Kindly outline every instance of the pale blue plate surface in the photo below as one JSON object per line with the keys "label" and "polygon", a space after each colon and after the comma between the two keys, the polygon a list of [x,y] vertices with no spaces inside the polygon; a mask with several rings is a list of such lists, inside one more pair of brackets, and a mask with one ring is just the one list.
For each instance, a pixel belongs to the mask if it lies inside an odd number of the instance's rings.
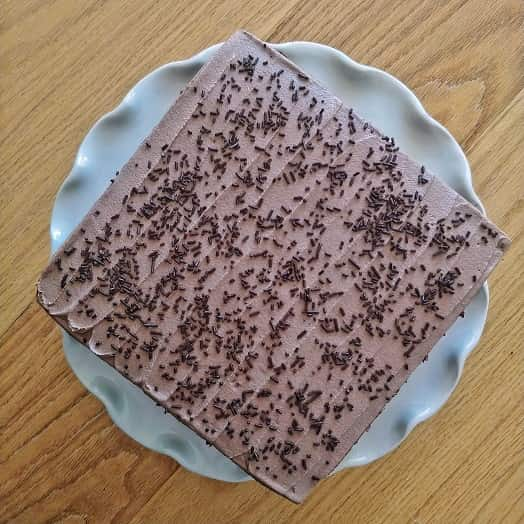
{"label": "pale blue plate surface", "polygon": [[[484,209],[473,189],[468,163],[461,149],[448,131],[429,116],[413,93],[399,81],[385,72],[356,63],[338,50],[306,41],[274,45],[386,134],[394,136],[401,149],[426,166],[479,208]],[[206,61],[217,46],[212,46],[190,59],[165,65],[142,79],[125,97],[120,105],[97,122],[82,142],[71,171],[57,195],[51,219],[52,250],[60,245],[108,185],[110,180],[172,104],[180,91]],[[250,478],[247,474],[170,415],[166,415],[141,391],[71,338],[64,335],[64,349],[68,362],[81,382],[104,403],[113,421],[132,438],[144,445],[172,457],[185,467],[197,473],[226,481],[242,481]],[[467,308],[463,319],[459,319],[433,350],[428,361],[419,367],[340,465],[338,469],[366,464],[379,458],[397,447],[416,425],[431,416],[446,402],[460,378],[465,360],[479,339],[485,322],[488,305],[488,289],[486,284]]]}

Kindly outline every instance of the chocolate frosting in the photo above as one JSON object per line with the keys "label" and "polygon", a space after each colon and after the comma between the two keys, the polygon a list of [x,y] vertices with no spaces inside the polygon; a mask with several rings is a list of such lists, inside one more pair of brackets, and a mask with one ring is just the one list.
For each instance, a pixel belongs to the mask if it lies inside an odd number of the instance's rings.
{"label": "chocolate frosting", "polygon": [[394,139],[383,135],[279,53],[246,32],[235,32],[194,78],[51,261],[38,283],[38,301],[66,330],[266,486],[296,502],[302,501],[317,481],[329,475],[474,296],[509,244],[507,237],[458,194],[397,149]]}

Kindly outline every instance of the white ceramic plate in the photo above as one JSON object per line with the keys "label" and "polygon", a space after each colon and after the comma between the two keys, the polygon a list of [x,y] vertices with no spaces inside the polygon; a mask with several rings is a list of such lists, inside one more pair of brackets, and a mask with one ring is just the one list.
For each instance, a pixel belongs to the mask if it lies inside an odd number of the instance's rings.
{"label": "white ceramic plate", "polygon": [[[385,72],[356,63],[338,50],[320,44],[304,42],[290,42],[275,46],[386,134],[394,136],[401,149],[426,166],[476,206],[483,209],[473,189],[469,167],[463,152],[448,131],[429,116],[413,93],[399,81]],[[56,250],[108,185],[110,179],[164,114],[182,89],[217,48],[218,44],[187,60],[166,64],[142,79],[125,97],[120,105],[97,122],[82,142],[71,171],[57,195],[51,219],[52,250]],[[241,481],[250,479],[248,475],[194,433],[154,404],[150,398],[69,336],[64,335],[64,349],[68,362],[84,386],[102,401],[114,422],[133,439],[148,447],[171,456],[188,469],[203,475],[227,481]],[[381,457],[399,445],[415,426],[435,413],[447,400],[459,380],[465,360],[479,339],[484,325],[488,306],[488,289],[486,284],[466,309],[465,318],[459,319],[433,350],[428,361],[421,365],[342,462],[338,469],[366,464]]]}

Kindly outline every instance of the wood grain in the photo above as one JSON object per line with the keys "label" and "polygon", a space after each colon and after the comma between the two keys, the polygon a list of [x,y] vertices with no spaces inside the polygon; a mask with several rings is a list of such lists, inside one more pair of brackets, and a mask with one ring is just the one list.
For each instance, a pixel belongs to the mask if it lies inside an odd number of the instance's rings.
{"label": "wood grain", "polygon": [[[523,6],[519,0],[502,0],[486,3],[481,0],[348,2],[344,0],[323,3],[312,0],[217,2],[212,0],[168,2],[118,1],[4,0],[0,13],[0,157],[4,167],[0,180],[0,344],[3,361],[0,370],[0,522],[268,523],[343,522],[387,523],[516,522],[524,521],[523,363],[524,311],[523,239],[524,210],[524,83]],[[96,119],[113,108],[136,81],[154,68],[170,60],[187,57],[230,34],[241,26],[270,41],[314,40],[338,47],[359,61],[386,69],[413,88],[431,114],[447,126],[463,146],[471,163],[476,188],[492,219],[513,238],[513,247],[491,278],[491,306],[484,336],[467,363],[462,380],[448,404],[433,418],[416,429],[397,451],[369,466],[344,472],[322,483],[302,506],[294,506],[254,483],[234,485],[205,479],[188,472],[170,459],[140,447],[112,424],[101,404],[80,386],[64,360],[59,332],[50,319],[34,304],[34,283],[49,253],[48,222],[55,193],[68,172],[81,139]]]}

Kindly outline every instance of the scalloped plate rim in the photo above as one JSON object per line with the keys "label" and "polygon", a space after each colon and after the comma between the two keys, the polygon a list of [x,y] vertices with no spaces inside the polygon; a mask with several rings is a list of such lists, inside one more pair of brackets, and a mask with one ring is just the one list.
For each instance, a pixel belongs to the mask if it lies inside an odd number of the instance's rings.
{"label": "scalloped plate rim", "polygon": [[[397,88],[407,100],[411,109],[421,118],[442,132],[453,147],[461,162],[461,172],[466,183],[466,198],[485,214],[484,208],[474,189],[469,164],[461,148],[449,131],[441,124],[428,114],[423,105],[413,92],[401,81],[389,73],[378,68],[357,62],[341,51],[325,44],[303,41],[284,42],[270,45],[281,51],[295,47],[312,48],[334,55],[348,67],[364,73],[376,75]],[[222,44],[217,43],[201,51],[190,58],[170,62],[155,69],[139,80],[122,99],[116,108],[100,117],[86,134],[79,147],[70,172],[62,184],[55,198],[51,216],[50,232],[53,251],[64,239],[54,234],[53,225],[56,220],[57,209],[68,182],[74,179],[76,170],[82,166],[81,160],[88,141],[94,137],[105,121],[120,114],[128,105],[132,105],[136,92],[148,82],[164,71],[206,62],[211,53]],[[484,295],[485,304],[481,313],[481,327],[468,342],[457,350],[457,369],[454,381],[444,397],[431,408],[416,412],[398,422],[403,426],[402,434],[395,444],[378,456],[370,459],[356,460],[346,463],[347,456],[335,470],[364,465],[383,457],[398,447],[416,426],[434,415],[447,401],[455,389],[461,377],[465,361],[480,339],[486,319],[489,302],[489,290],[486,282],[479,293]],[[105,397],[90,384],[86,383],[76,371],[65,348],[66,338],[64,336],[64,351],[69,365],[81,383],[103,403],[111,419],[118,427],[132,438],[137,440],[121,421],[119,416]],[[252,479],[247,474],[242,478],[232,480],[221,475],[215,475],[209,472],[203,473],[181,454],[175,454],[138,440],[144,446],[170,456],[190,471],[223,481],[236,482]]]}

